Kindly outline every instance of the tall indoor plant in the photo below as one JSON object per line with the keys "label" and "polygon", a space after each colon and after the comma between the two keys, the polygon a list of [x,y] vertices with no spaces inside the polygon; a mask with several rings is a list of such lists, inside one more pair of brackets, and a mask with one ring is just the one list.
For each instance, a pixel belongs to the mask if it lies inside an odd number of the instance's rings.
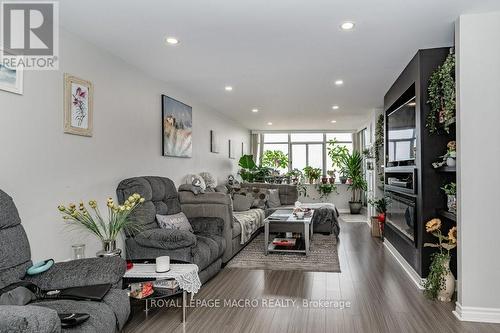
{"label": "tall indoor plant", "polygon": [[364,177],[362,166],[363,160],[363,156],[357,151],[350,153],[348,152],[342,156],[341,160],[341,164],[342,168],[345,172],[350,181],[349,184],[349,188],[352,192],[351,201],[349,201],[350,210],[351,214],[359,214],[362,207],[362,203],[361,199],[362,195],[362,191],[366,191],[367,187],[367,183]]}
{"label": "tall indoor plant", "polygon": [[117,205],[112,198],[107,199],[108,217],[106,220],[102,215],[95,200],[91,200],[87,203],[90,208],[87,208],[84,202],[80,202],[78,208],[73,202],[67,206],[63,205],[57,206],[66,221],[71,225],[85,230],[96,236],[103,243],[103,249],[96,254],[99,256],[109,256],[120,255],[121,250],[116,248],[116,239],[122,230],[126,230],[130,232],[135,232],[140,231],[140,225],[135,220],[129,219],[129,215],[141,204],[146,200],[138,194],[134,193],[121,205]]}

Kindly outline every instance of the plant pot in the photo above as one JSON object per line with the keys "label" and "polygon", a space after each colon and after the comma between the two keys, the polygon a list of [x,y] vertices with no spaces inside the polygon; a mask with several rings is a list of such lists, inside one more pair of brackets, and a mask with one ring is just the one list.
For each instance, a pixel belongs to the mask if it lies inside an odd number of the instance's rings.
{"label": "plant pot", "polygon": [[330,184],[334,184],[335,182],[335,177],[333,177],[329,178],[329,180]]}
{"label": "plant pot", "polygon": [[339,178],[341,183],[344,184],[346,184],[347,180],[347,177],[345,176],[340,176]]}
{"label": "plant pot", "polygon": [[350,213],[353,214],[360,214],[360,212],[362,208],[362,202],[353,202],[349,201]]}
{"label": "plant pot", "polygon": [[437,296],[437,299],[442,302],[451,302],[451,300],[455,290],[455,279],[449,267],[450,261],[450,259],[449,259],[443,263],[443,266],[445,270],[444,276],[442,276],[441,288],[440,289]]}
{"label": "plant pot", "polygon": [[328,182],[328,178],[326,177],[322,177],[321,181],[322,181],[323,184],[327,184]]}
{"label": "plant pot", "polygon": [[103,249],[97,252],[96,255],[98,257],[107,257],[120,256],[121,254],[121,249],[116,248],[116,240],[104,240],[102,241],[103,247]]}
{"label": "plant pot", "polygon": [[448,153],[449,157],[453,158],[454,160],[456,157],[456,151],[452,151]]}
{"label": "plant pot", "polygon": [[447,195],[447,203],[448,211],[452,213],[456,213],[457,205],[456,195]]}
{"label": "plant pot", "polygon": [[446,160],[446,165],[452,167],[456,166],[456,161],[455,159],[451,157],[447,157]]}

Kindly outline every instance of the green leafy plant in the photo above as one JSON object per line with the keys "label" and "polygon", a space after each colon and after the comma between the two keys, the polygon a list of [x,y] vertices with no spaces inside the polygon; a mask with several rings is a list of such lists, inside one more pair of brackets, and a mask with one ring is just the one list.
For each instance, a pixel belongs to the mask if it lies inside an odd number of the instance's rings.
{"label": "green leafy plant", "polygon": [[375,141],[374,143],[375,157],[377,168],[380,166],[380,160],[381,152],[383,151],[384,143],[384,115],[382,114],[378,116],[375,132]]}
{"label": "green leafy plant", "polygon": [[441,228],[442,224],[440,219],[435,218],[426,223],[426,231],[438,239],[438,243],[424,243],[424,247],[431,247],[439,249],[439,251],[431,255],[431,260],[430,271],[424,284],[424,294],[431,299],[437,298],[439,291],[444,287],[445,277],[449,270],[448,263],[451,256],[450,251],[457,247],[457,230],[456,226],[452,227],[448,232],[447,236],[443,235]]}
{"label": "green leafy plant", "polygon": [[429,98],[427,102],[430,106],[431,110],[426,119],[426,126],[430,133],[438,133],[440,126],[449,134],[449,128],[455,117],[456,111],[456,98],[455,79],[454,75],[455,71],[455,57],[453,53],[450,53],[445,61],[437,70],[432,73],[428,83],[428,92]]}
{"label": "green leafy plant", "polygon": [[239,165],[241,168],[239,172],[240,175],[243,180],[243,181],[252,182],[255,180],[255,175],[258,167],[257,166],[255,162],[254,163],[253,155],[244,155],[240,158],[239,163]]}
{"label": "green leafy plant", "polygon": [[357,150],[352,153],[348,153],[342,157],[341,162],[342,168],[345,172],[346,176],[350,179],[349,188],[352,192],[351,202],[361,202],[361,197],[362,191],[367,189],[367,183],[364,177],[362,166],[363,161],[363,157]]}
{"label": "green leafy plant", "polygon": [[315,181],[321,176],[322,172],[323,171],[319,168],[314,168],[310,166],[306,166],[303,170],[305,177],[310,181],[308,182],[312,184]]}
{"label": "green leafy plant", "polygon": [[288,168],[289,160],[288,155],[283,153],[282,151],[276,150],[266,150],[263,155],[262,162],[262,166],[270,167],[272,168],[279,169],[283,169]]}
{"label": "green leafy plant", "polygon": [[454,182],[450,182],[452,183],[447,184],[440,188],[445,192],[446,195],[456,195],[456,189],[457,191],[456,183]]}
{"label": "green leafy plant", "polygon": [[345,174],[342,167],[342,162],[349,153],[347,147],[338,144],[338,141],[334,139],[328,142],[327,153],[330,158],[332,162],[332,167],[339,169],[341,174]]}
{"label": "green leafy plant", "polygon": [[369,203],[373,205],[378,213],[380,213],[384,214],[387,212],[387,208],[391,201],[390,197],[382,197],[382,198],[374,200],[369,200]]}
{"label": "green leafy plant", "polygon": [[327,198],[334,190],[336,193],[337,189],[336,186],[333,184],[319,184],[315,186],[317,187],[316,188],[320,194],[320,198]]}

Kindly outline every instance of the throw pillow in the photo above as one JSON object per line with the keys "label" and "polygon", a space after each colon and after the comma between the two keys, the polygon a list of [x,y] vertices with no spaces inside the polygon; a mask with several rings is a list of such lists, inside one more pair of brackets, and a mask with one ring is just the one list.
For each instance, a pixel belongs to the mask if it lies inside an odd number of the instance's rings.
{"label": "throw pillow", "polygon": [[201,187],[192,185],[193,184],[181,184],[179,187],[178,191],[189,191],[195,194],[196,195],[201,193],[205,193],[205,192]]}
{"label": "throw pillow", "polygon": [[267,204],[269,208],[277,208],[281,206],[281,204],[279,194],[279,189],[270,189],[266,192],[268,192],[268,199]]}
{"label": "throw pillow", "polygon": [[184,183],[187,184],[191,184],[196,186],[200,186],[204,191],[206,189],[206,185],[204,180],[201,176],[193,174],[188,174],[185,178]]}
{"label": "throw pillow", "polygon": [[235,192],[235,196],[237,194],[242,194],[253,197],[253,199],[252,208],[256,208],[265,209],[266,207],[267,202],[268,198],[267,189],[263,188],[254,187],[252,188],[248,188],[244,187],[246,188],[234,188]]}
{"label": "throw pillow", "polygon": [[251,207],[253,202],[253,198],[245,195],[239,194],[235,194],[233,198],[233,210],[237,212],[244,211],[248,211]]}
{"label": "throw pillow", "polygon": [[186,216],[183,212],[177,214],[167,215],[161,215],[157,214],[156,217],[159,227],[165,229],[173,229],[182,230],[186,231],[193,232],[193,230]]}
{"label": "throw pillow", "polygon": [[228,194],[229,192],[227,186],[223,185],[219,185],[215,188],[215,192],[219,192],[221,193]]}
{"label": "throw pillow", "polygon": [[216,188],[217,186],[217,180],[211,173],[207,172],[202,172],[198,175],[203,179],[205,183],[207,188]]}

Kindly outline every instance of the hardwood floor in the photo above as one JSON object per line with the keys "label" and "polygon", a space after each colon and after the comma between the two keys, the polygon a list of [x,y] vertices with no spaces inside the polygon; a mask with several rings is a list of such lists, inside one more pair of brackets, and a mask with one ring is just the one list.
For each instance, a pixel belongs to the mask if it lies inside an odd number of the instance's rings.
{"label": "hardwood floor", "polygon": [[[399,265],[378,240],[371,237],[367,223],[342,223],[338,247],[342,273],[249,270],[224,268],[215,278],[205,284],[194,300],[220,300],[220,307],[196,307],[188,309],[188,320],[184,327],[180,321],[181,308],[163,308],[152,310],[146,319],[142,309],[134,308],[134,315],[125,328],[125,332],[315,332],[476,332],[500,333],[500,324],[467,323],[458,321],[452,313],[453,305],[427,300],[413,284]],[[260,304],[267,301],[268,306],[272,300],[295,302],[295,306],[281,307],[234,307],[224,306],[224,300],[240,300],[246,298]],[[303,307],[304,300],[328,300],[333,307],[341,301],[350,302],[350,307],[340,308]]]}

